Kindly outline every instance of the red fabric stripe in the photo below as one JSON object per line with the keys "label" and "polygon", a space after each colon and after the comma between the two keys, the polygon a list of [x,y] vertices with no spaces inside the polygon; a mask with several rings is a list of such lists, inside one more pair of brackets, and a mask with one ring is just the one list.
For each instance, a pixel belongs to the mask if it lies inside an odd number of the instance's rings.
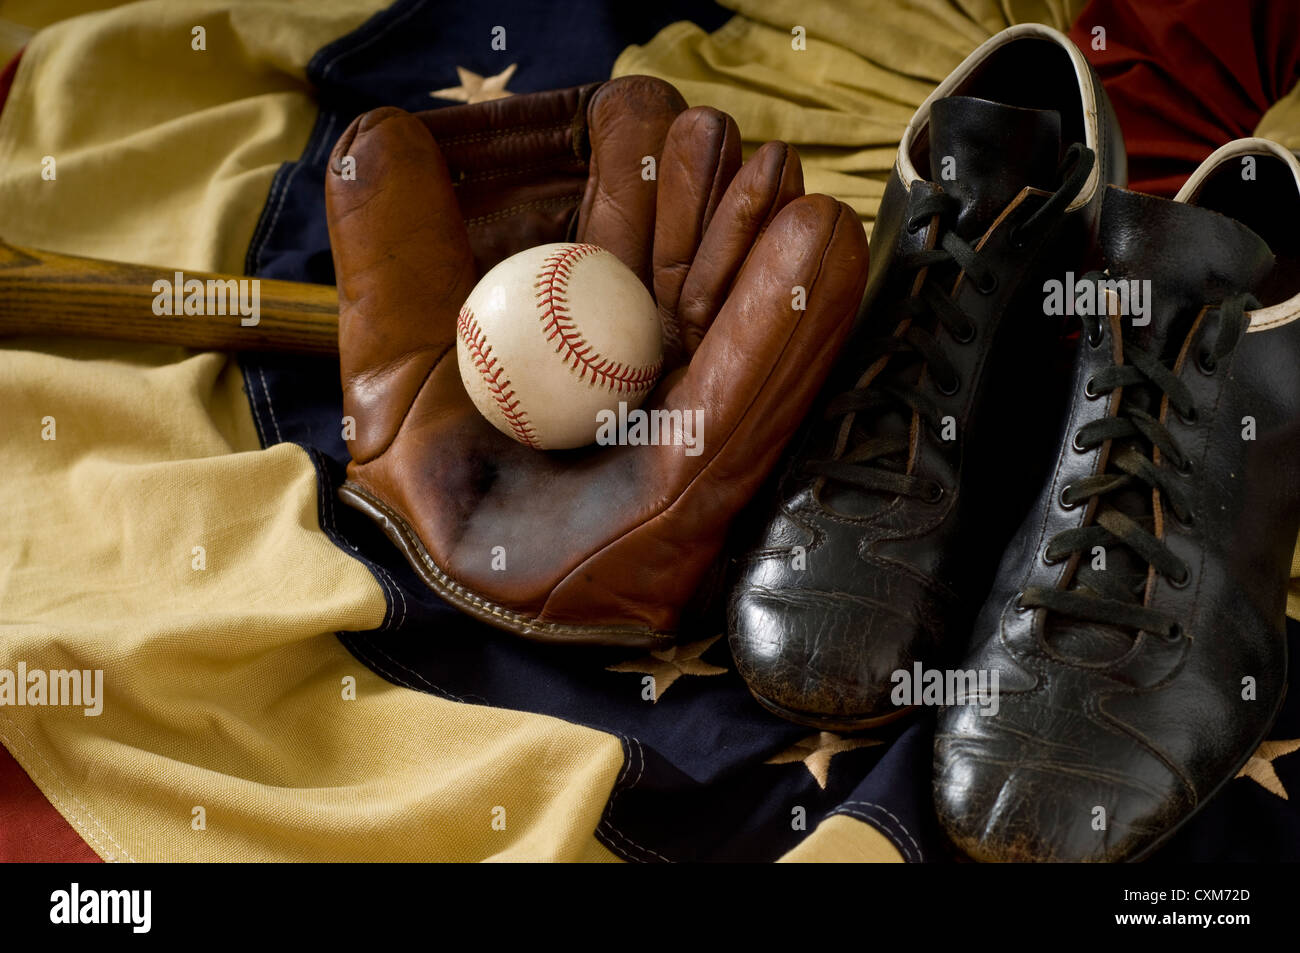
{"label": "red fabric stripe", "polygon": [[[1251,135],[1263,114],[1300,81],[1300,3],[1263,0],[1164,0],[1093,0],[1083,11],[1069,33],[1098,71],[1120,121],[1128,150],[1130,188],[1171,197],[1205,156],[1228,140]],[[1106,50],[1093,50],[1093,28],[1105,28]]]}
{"label": "red fabric stripe", "polygon": [[6,749],[0,744],[0,862],[100,862],[99,857],[48,801]]}

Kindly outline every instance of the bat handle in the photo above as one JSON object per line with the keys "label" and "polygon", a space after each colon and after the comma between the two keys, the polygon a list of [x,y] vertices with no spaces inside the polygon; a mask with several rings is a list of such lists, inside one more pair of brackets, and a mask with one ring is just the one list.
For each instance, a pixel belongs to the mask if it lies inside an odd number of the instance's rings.
{"label": "bat handle", "polygon": [[337,354],[337,291],[332,286],[157,268],[67,255],[12,246],[0,240],[0,337],[22,335],[69,336],[173,344],[205,350],[260,350],[329,355]]}

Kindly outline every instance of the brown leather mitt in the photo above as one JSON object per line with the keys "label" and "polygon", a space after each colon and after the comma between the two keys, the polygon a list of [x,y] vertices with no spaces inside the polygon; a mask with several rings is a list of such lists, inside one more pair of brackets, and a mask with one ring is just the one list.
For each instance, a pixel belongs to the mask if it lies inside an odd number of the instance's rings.
{"label": "brown leather mitt", "polygon": [[[719,554],[729,523],[762,482],[808,409],[849,329],[867,278],[867,242],[850,208],[824,195],[803,196],[801,169],[792,147],[768,142],[741,168],[740,139],[732,118],[709,108],[688,109],[673,88],[648,77],[628,77],[588,88],[414,115],[388,107],[355,120],[335,147],[326,184],[329,225],[340,298],[340,350],[345,411],[357,428],[341,499],[377,520],[436,594],[473,616],[530,639],[657,648],[672,642],[683,608]],[[613,252],[651,288],[665,327],[668,368],[645,408],[704,412],[702,453],[687,456],[683,446],[616,446],[544,453],[513,442],[480,416],[464,390],[457,365],[455,319],[483,270],[523,247],[562,239],[596,244]],[[646,156],[656,157],[657,177],[643,178]]]}

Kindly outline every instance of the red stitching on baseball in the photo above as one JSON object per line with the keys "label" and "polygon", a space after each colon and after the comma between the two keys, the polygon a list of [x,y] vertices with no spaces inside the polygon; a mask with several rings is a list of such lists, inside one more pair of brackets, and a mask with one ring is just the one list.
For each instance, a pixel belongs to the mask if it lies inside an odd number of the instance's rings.
{"label": "red stitching on baseball", "polygon": [[502,380],[504,367],[492,353],[492,346],[486,343],[486,336],[471,311],[462,306],[457,319],[457,329],[469,352],[477,369],[507,422],[520,441],[535,449],[540,449],[535,432],[527,417],[526,412],[520,409],[509,379]]}
{"label": "red stitching on baseball", "polygon": [[602,358],[580,332],[569,312],[566,294],[569,277],[576,262],[602,250],[598,246],[584,243],[571,246],[554,253],[545,262],[536,285],[543,329],[548,342],[558,339],[556,353],[563,353],[562,360],[572,368],[580,370],[579,379],[584,381],[590,372],[592,384],[621,393],[638,393],[649,389],[657,378],[662,366],[662,358],[649,366],[636,367]]}

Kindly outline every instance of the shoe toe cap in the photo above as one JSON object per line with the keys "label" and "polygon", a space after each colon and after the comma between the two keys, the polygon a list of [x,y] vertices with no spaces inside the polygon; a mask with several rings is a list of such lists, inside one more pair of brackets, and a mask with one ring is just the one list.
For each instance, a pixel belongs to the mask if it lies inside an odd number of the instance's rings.
{"label": "shoe toe cap", "polygon": [[1097,723],[1083,714],[1086,706],[1049,706],[1045,701],[1003,695],[997,715],[987,716],[974,706],[947,708],[940,717],[935,746],[934,789],[936,812],[954,844],[977,861],[1113,861],[1131,859],[1158,840],[1195,803],[1179,777],[1156,754],[1123,733]]}
{"label": "shoe toe cap", "polygon": [[730,640],[737,667],[758,700],[791,719],[822,728],[855,728],[887,720],[906,712],[890,700],[893,672],[910,668],[916,658],[929,660],[935,637],[911,615],[899,610],[908,600],[885,605],[849,592],[798,585],[765,585],[752,581],[735,589],[731,605]]}

